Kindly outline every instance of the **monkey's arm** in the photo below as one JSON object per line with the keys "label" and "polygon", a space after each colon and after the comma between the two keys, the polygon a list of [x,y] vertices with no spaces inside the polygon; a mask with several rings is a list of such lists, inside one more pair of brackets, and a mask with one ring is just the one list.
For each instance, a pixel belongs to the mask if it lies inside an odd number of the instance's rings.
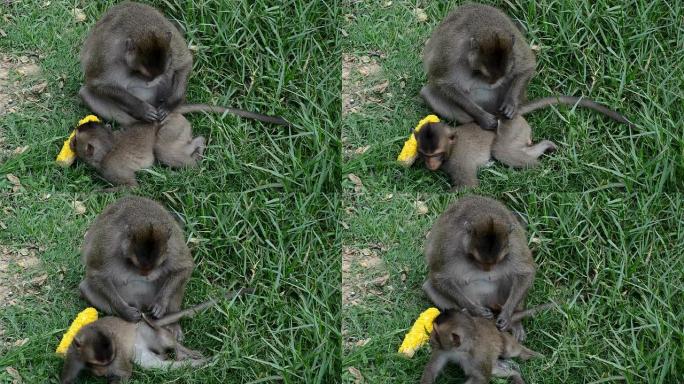
{"label": "monkey's arm", "polygon": [[141,314],[139,309],[128,305],[118,293],[117,289],[113,281],[108,277],[101,274],[86,277],[86,284],[81,284],[81,291],[89,302],[94,306],[98,308],[105,306],[111,306],[111,309],[118,315],[128,321],[135,322],[141,320]]}
{"label": "monkey's arm", "polygon": [[151,308],[151,313],[155,318],[159,318],[166,314],[170,302],[172,301],[180,303],[184,290],[185,285],[189,279],[192,272],[192,266],[171,271],[164,281],[162,286],[158,292],[155,299],[155,303]]}
{"label": "monkey's arm", "polygon": [[174,110],[177,106],[183,102],[186,94],[187,85],[188,77],[192,67],[192,60],[190,62],[182,67],[174,73],[173,78],[173,91],[171,95],[169,95],[167,101],[164,103],[162,103],[162,107],[169,111]]}
{"label": "monkey's arm", "polygon": [[447,278],[438,278],[433,281],[433,283],[438,290],[447,294],[447,296],[458,304],[459,308],[464,308],[471,312],[474,315],[490,319],[493,318],[493,314],[491,310],[473,301],[463,293],[460,285]]}
{"label": "monkey's arm", "polygon": [[534,73],[534,68],[530,68],[517,75],[513,78],[508,90],[500,107],[499,110],[506,118],[511,119],[515,114],[519,106],[520,100],[522,100],[523,94],[530,80]]}
{"label": "monkey's arm", "polygon": [[520,274],[514,276],[509,295],[501,310],[496,322],[497,327],[502,331],[506,331],[510,329],[511,323],[511,316],[522,300],[526,295],[534,280],[534,271]]}
{"label": "monkey's arm", "polygon": [[97,85],[89,85],[88,88],[97,96],[111,100],[117,104],[126,112],[138,119],[149,122],[158,121],[159,117],[156,108],[128,92],[127,90],[117,86],[102,84]]}
{"label": "monkey's arm", "polygon": [[482,128],[491,130],[496,128],[498,124],[496,117],[486,111],[469,98],[463,88],[453,83],[446,83],[442,82],[436,84],[437,90],[454,103],[470,115]]}
{"label": "monkey's arm", "polygon": [[436,379],[447,363],[448,361],[448,356],[444,353],[433,351],[431,357],[429,361],[426,365],[422,374],[420,382],[422,384],[432,384]]}

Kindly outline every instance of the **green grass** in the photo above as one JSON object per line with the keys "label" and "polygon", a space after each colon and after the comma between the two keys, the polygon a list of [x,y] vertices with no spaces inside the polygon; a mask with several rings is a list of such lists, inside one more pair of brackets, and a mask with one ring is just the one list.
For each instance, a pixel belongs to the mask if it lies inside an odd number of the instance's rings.
{"label": "green grass", "polygon": [[[489,193],[522,189],[529,191],[575,191],[622,186],[628,191],[640,190],[653,192],[681,190],[684,165],[682,100],[684,96],[684,8],[680,2],[634,0],[623,3],[606,1],[584,2],[543,0],[535,2],[505,1],[491,2],[522,23],[528,42],[539,46],[537,74],[531,81],[528,99],[557,94],[585,96],[606,104],[621,112],[637,125],[633,130],[590,111],[560,107],[535,112],[527,116],[533,129],[533,140],[549,139],[559,144],[559,151],[543,159],[540,168],[524,171],[510,169],[499,163],[480,172],[481,190]],[[361,81],[361,88],[369,88],[386,80],[390,81],[386,93],[371,95],[380,101],[363,104],[357,112],[346,115],[343,122],[343,140],[346,150],[371,145],[364,155],[345,156],[342,172],[358,174],[369,189],[426,192],[444,192],[450,187],[446,174],[428,172],[422,165],[405,170],[395,165],[395,159],[410,131],[420,119],[431,112],[417,94],[427,80],[422,68],[421,50],[435,27],[459,1],[394,1],[345,2],[343,29],[348,36],[343,40],[343,52],[356,57],[368,56],[382,67],[382,73],[365,77],[353,71],[350,79]],[[416,7],[423,8],[429,19],[419,23],[413,12]]]}
{"label": "green grass", "polygon": [[[506,193],[497,196],[508,206],[526,218],[530,246],[539,269],[527,303],[538,304],[553,299],[563,303],[559,311],[549,311],[525,322],[528,335],[527,346],[544,354],[546,358],[520,363],[524,379],[531,383],[584,383],[615,382],[638,383],[673,383],[681,381],[684,370],[684,323],[682,303],[684,288],[684,227],[681,220],[684,210],[682,195],[650,195],[644,194],[612,195],[604,191],[584,194],[546,194]],[[420,289],[427,272],[422,253],[424,239],[433,222],[457,196],[446,194],[395,194],[391,196],[347,193],[344,198],[342,222],[349,229],[342,232],[344,248],[373,249],[384,262],[389,276],[385,285],[356,305],[343,305],[343,382],[355,382],[349,367],[357,368],[368,383],[406,383],[418,381],[429,356],[429,348],[423,348],[410,360],[396,353],[404,335],[419,313],[432,305]],[[437,381],[441,383],[463,383],[462,371],[453,366]],[[376,277],[359,265],[352,265],[350,274],[360,276],[363,283]],[[426,215],[417,215],[414,206],[416,199],[425,201],[429,209]],[[367,344],[357,347],[358,340],[367,340]],[[343,289],[363,290],[355,286]]]}
{"label": "green grass", "polygon": [[[130,192],[154,198],[180,215],[196,265],[183,301],[186,306],[197,303],[235,284],[256,288],[256,294],[206,311],[200,316],[183,322],[187,345],[217,358],[205,368],[172,372],[135,370],[132,382],[235,383],[331,383],[340,379],[340,246],[336,228],[340,171],[339,113],[340,64],[337,23],[339,8],[337,2],[199,1],[158,1],[150,2],[181,24],[188,42],[196,47],[187,100],[221,104],[283,116],[295,125],[289,130],[231,116],[189,115],[195,134],[209,138],[209,146],[198,169],[173,170],[160,166],[138,175],[141,187]],[[24,269],[11,262],[8,271],[22,278],[24,285],[14,289],[15,304],[0,308],[0,383],[12,383],[9,367],[16,369],[24,383],[57,383],[62,362],[54,353],[57,342],[77,312],[86,306],[76,289],[85,272],[78,256],[84,233],[95,216],[108,204],[126,193],[108,194],[96,192],[109,185],[83,163],[62,170],[53,163],[63,141],[79,119],[89,112],[76,96],[82,80],[77,56],[88,29],[113,2],[54,1],[4,2],[0,6],[0,52],[14,60],[22,56],[36,58],[42,72],[35,79],[9,74],[21,90],[47,80],[47,89],[33,101],[21,99],[16,112],[0,116],[0,144],[3,149],[30,146],[22,155],[0,153],[0,248],[9,250],[15,262],[23,260],[19,250],[34,247],[41,264],[37,269]],[[6,176],[10,172],[19,178],[24,188],[14,193]],[[84,9],[87,21],[75,22],[70,12],[75,6]],[[86,214],[77,216],[70,205],[73,200],[84,201]],[[32,285],[29,280],[46,272],[48,278],[43,284]],[[84,379],[80,382],[99,383],[104,380]],[[29,342],[17,347],[14,342],[25,339]]]}
{"label": "green grass", "polygon": [[[254,287],[257,293],[231,304],[226,302],[182,323],[186,334],[185,345],[217,357],[209,367],[173,372],[135,370],[132,383],[181,382],[185,383],[264,382],[302,383],[329,383],[340,377],[340,354],[339,245],[335,230],[336,212],[339,199],[335,196],[307,196],[299,194],[286,194],[275,197],[259,192],[248,193],[195,195],[177,193],[157,194],[153,196],[178,215],[185,225],[185,230],[196,265],[184,299],[185,306],[198,303],[232,285]],[[46,249],[36,254],[42,263],[40,268],[25,276],[26,280],[43,273],[49,274],[45,284],[34,288],[37,294],[19,298],[18,305],[3,307],[0,313],[0,326],[6,331],[0,338],[0,383],[10,383],[5,367],[17,368],[25,383],[56,382],[63,362],[53,354],[60,337],[77,313],[88,305],[78,295],[77,285],[83,277],[84,269],[80,261],[79,250],[84,233],[96,215],[108,204],[115,200],[114,195],[91,195],[86,197],[66,194],[53,195],[45,199],[43,194],[25,194],[3,196],[0,205],[9,215],[1,219],[8,228],[0,233],[0,243],[15,250],[33,245]],[[74,198],[82,199],[87,209],[84,215],[76,215],[70,205]],[[25,337],[30,340],[24,345],[16,348],[10,344]],[[80,382],[97,383],[103,380],[84,380]]]}
{"label": "green grass", "polygon": [[[220,191],[237,192],[254,189],[317,193],[337,190],[339,182],[339,103],[340,67],[336,26],[338,8],[335,1],[328,4],[298,0],[284,2],[254,1],[161,1],[151,2],[185,29],[186,40],[196,47],[193,70],[190,76],[187,100],[193,102],[209,102],[282,116],[295,125],[291,130],[230,116],[189,115],[195,135],[203,135],[209,139],[209,146],[200,168],[196,170],[174,171],[158,166],[153,173],[140,172],[139,178],[144,191],[175,190],[180,189],[195,193]],[[9,20],[1,26],[7,36],[0,38],[0,52],[15,56],[38,55],[43,78],[49,85],[38,101],[23,105],[17,113],[3,116],[2,122],[7,148],[30,145],[29,150],[0,164],[0,173],[15,173],[30,189],[75,192],[108,185],[83,163],[65,170],[55,167],[53,162],[65,138],[81,117],[89,113],[77,95],[83,79],[78,59],[80,48],[89,28],[114,1],[80,2],[57,0],[44,7],[42,1],[0,7],[0,11]],[[75,22],[70,12],[75,6],[83,8],[88,18],[84,23]]]}

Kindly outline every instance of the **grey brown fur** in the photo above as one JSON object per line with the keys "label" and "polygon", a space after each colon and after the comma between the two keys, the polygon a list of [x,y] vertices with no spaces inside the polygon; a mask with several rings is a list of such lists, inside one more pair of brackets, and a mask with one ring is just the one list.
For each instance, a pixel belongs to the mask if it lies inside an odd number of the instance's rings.
{"label": "grey brown fur", "polygon": [[[86,276],[79,286],[82,296],[93,306],[106,313],[116,315],[130,322],[140,321],[143,311],[149,311],[153,317],[159,318],[170,312],[179,312],[186,287],[194,266],[183,232],[171,214],[157,202],[143,197],[129,196],[115,201],[101,212],[87,231],[81,251],[86,270]],[[177,324],[172,327],[176,336],[181,337],[181,328]]]}
{"label": "grey brown fur", "polygon": [[450,362],[457,363],[468,377],[467,384],[484,384],[489,383],[491,377],[509,378],[516,384],[524,384],[524,380],[508,359],[516,357],[527,360],[533,357],[540,357],[540,354],[522,345],[509,333],[499,331],[493,321],[480,317],[473,317],[465,311],[448,310],[442,313],[435,319],[430,341],[432,352],[430,360],[426,365],[421,380],[421,384],[432,384],[446,365]]}
{"label": "grey brown fur", "polygon": [[492,319],[498,311],[497,325],[503,332],[510,329],[518,340],[523,340],[525,336],[524,328],[519,321],[513,321],[513,313],[524,310],[524,301],[535,276],[536,267],[527,244],[527,235],[514,214],[500,202],[487,197],[472,195],[460,199],[446,210],[434,223],[427,238],[424,252],[429,271],[428,278],[423,286],[424,291],[434,304],[441,309],[455,308],[466,309],[474,315]]}
{"label": "grey brown fur", "polygon": [[524,37],[509,17],[496,8],[481,4],[467,3],[453,10],[434,31],[423,52],[423,64],[428,77],[428,83],[421,91],[421,95],[432,109],[441,116],[462,124],[474,121],[484,129],[494,129],[497,125],[497,114],[509,118],[513,117],[525,96],[527,84],[535,72],[536,62],[534,55]]}
{"label": "grey brown fur", "polygon": [[171,112],[162,123],[135,123],[117,131],[112,131],[108,125],[92,122],[78,128],[76,134],[71,141],[71,146],[78,158],[84,161],[94,168],[107,180],[113,184],[134,187],[138,185],[135,174],[139,170],[151,167],[156,160],[165,165],[176,168],[187,167],[195,167],[203,154],[206,142],[203,136],[193,138],[191,124],[180,114]]}
{"label": "grey brown fur", "polygon": [[[91,29],[80,53],[81,66],[85,76],[85,84],[80,91],[80,95],[89,107],[99,116],[125,124],[131,124],[137,121],[162,121],[170,111],[184,101],[188,77],[192,67],[192,56],[182,35],[173,24],[156,9],[148,5],[132,2],[126,2],[111,7],[99,21]],[[144,73],[151,68],[155,69],[149,73]]]}

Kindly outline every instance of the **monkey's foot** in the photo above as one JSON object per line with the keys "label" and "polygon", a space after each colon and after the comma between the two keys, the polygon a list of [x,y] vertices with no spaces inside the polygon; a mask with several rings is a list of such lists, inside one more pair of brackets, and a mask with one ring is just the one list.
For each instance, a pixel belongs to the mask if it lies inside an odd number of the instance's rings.
{"label": "monkey's foot", "polygon": [[522,323],[519,322],[514,324],[511,327],[511,332],[516,339],[517,341],[522,342],[526,339],[526,332],[523,327]]}

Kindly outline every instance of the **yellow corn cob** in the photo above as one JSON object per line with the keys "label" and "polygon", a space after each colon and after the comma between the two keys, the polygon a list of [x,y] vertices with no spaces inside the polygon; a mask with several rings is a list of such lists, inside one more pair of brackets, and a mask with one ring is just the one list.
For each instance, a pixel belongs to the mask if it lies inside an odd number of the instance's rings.
{"label": "yellow corn cob", "polygon": [[97,310],[95,308],[89,307],[79,313],[66,332],[63,336],[56,350],[57,354],[64,356],[72,342],[74,337],[82,327],[97,320],[98,316]]}
{"label": "yellow corn cob", "polygon": [[[57,164],[66,167],[70,166],[74,161],[76,157],[75,153],[72,150],[70,145],[71,139],[75,136],[76,130],[71,132],[68,138],[63,144],[63,146],[56,159]],[[78,125],[79,127],[84,124],[92,121],[97,122],[101,122],[95,115],[89,115],[79,121]]]}
{"label": "yellow corn cob", "polygon": [[[405,143],[397,159],[398,162],[407,167],[410,167],[414,162],[417,157],[417,142],[415,138],[414,133],[411,133],[410,137]],[[414,132],[418,132],[426,123],[435,123],[440,121],[436,115],[428,115],[420,121],[414,130]]]}
{"label": "yellow corn cob", "polygon": [[420,314],[418,318],[413,325],[410,330],[405,336],[403,341],[398,351],[399,352],[410,358],[414,355],[415,351],[417,350],[429,340],[429,336],[433,328],[433,320],[441,313],[437,308],[431,307]]}

